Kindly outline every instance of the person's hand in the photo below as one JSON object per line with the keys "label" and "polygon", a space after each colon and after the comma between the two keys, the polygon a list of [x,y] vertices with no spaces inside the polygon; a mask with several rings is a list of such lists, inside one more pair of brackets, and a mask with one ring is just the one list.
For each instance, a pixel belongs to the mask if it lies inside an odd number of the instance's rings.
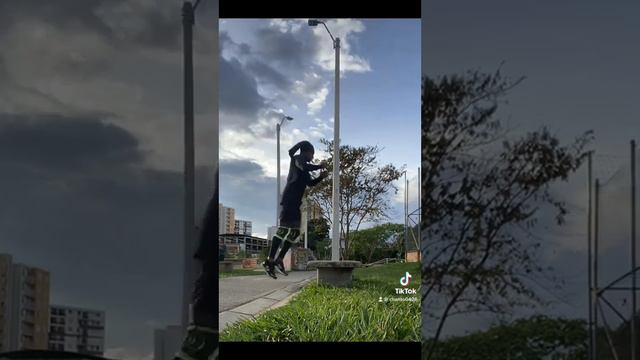
{"label": "person's hand", "polygon": [[320,178],[322,179],[326,179],[325,178],[329,177],[329,173],[328,171],[324,171],[320,174]]}
{"label": "person's hand", "polygon": [[322,160],[319,165],[324,166],[322,167],[327,167],[328,163],[328,161],[326,160]]}

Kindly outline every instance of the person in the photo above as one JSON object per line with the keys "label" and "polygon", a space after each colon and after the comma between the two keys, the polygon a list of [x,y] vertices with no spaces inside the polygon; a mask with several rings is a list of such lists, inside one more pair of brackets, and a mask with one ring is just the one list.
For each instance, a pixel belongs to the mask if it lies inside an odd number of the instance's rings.
{"label": "person", "polygon": [[173,358],[177,360],[205,360],[210,359],[217,360],[219,356],[218,343],[218,295],[217,291],[218,277],[218,270],[215,246],[218,241],[218,187],[216,186],[215,194],[210,200],[204,217],[202,230],[199,239],[199,244],[194,256],[201,264],[201,271],[195,283],[195,287],[192,296],[192,319],[180,349]]}
{"label": "person", "polygon": [[[296,144],[289,150],[290,164],[287,180],[280,203],[281,209],[277,231],[273,238],[268,258],[262,264],[267,275],[277,280],[276,270],[285,276],[288,275],[285,268],[283,260],[291,245],[297,243],[300,237],[301,213],[300,208],[305,189],[309,186],[314,186],[328,176],[328,172],[324,171],[316,178],[312,179],[310,172],[319,170],[325,168],[327,161],[322,161],[318,166],[310,163],[314,157],[314,146],[308,141],[304,140]],[[297,150],[300,150],[300,154],[296,155]],[[282,247],[278,253],[281,244]]]}

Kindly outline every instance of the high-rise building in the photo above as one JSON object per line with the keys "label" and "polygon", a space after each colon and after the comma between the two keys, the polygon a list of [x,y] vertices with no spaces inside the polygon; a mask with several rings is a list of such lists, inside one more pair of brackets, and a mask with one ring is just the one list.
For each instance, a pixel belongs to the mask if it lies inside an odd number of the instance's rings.
{"label": "high-rise building", "polygon": [[272,226],[268,228],[268,232],[267,239],[269,242],[273,239],[273,236],[275,236],[277,232],[278,228],[277,226]]}
{"label": "high-rise building", "polygon": [[252,236],[252,223],[251,221],[239,220],[235,220],[235,226],[234,233],[237,234]]}
{"label": "high-rise building", "polygon": [[0,254],[0,352],[23,350],[46,350],[48,345],[49,303],[50,281],[48,271],[13,262],[12,257],[7,254]]}
{"label": "high-rise building", "polygon": [[51,305],[50,310],[50,323],[48,348],[51,350],[72,352],[90,355],[102,356],[104,351],[105,327],[105,315],[104,311],[95,310],[75,307],[56,305]]}
{"label": "high-rise building", "polygon": [[156,329],[154,332],[154,360],[173,360],[175,354],[179,351],[183,337],[183,330],[181,326],[175,325],[169,326],[163,329]]}
{"label": "high-rise building", "polygon": [[11,273],[12,267],[12,258],[8,255],[0,254],[0,353],[3,352],[9,351],[9,326],[11,319],[11,307],[10,298],[12,279]]}
{"label": "high-rise building", "polygon": [[231,234],[235,233],[235,208],[224,207],[223,204],[219,204],[219,234]]}

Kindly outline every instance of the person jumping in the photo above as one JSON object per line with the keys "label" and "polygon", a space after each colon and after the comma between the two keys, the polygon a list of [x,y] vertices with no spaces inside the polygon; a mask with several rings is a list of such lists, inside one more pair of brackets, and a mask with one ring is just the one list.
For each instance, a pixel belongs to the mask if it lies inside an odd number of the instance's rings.
{"label": "person jumping", "polygon": [[[322,161],[319,165],[310,164],[314,157],[314,147],[310,142],[305,140],[298,143],[289,150],[289,155],[291,159],[287,180],[280,204],[281,210],[279,217],[279,224],[276,235],[273,236],[269,255],[267,260],[262,263],[266,273],[272,278],[277,279],[275,270],[286,276],[287,274],[283,261],[285,255],[291,246],[299,241],[300,235],[301,213],[300,208],[305,190],[307,186],[314,186],[328,176],[328,172],[324,171],[315,179],[311,178],[310,172],[322,169],[326,166],[326,161]],[[277,256],[276,255],[281,244],[282,246]],[[300,150],[300,155],[295,155],[298,150]]]}

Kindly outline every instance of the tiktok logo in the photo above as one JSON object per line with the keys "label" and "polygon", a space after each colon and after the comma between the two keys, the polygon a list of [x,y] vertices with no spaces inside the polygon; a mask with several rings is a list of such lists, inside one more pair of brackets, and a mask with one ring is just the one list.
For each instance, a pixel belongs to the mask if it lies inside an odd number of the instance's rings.
{"label": "tiktok logo", "polygon": [[406,272],[405,276],[401,277],[400,280],[400,284],[404,287],[408,286],[411,278],[412,277],[410,273],[408,272]]}

